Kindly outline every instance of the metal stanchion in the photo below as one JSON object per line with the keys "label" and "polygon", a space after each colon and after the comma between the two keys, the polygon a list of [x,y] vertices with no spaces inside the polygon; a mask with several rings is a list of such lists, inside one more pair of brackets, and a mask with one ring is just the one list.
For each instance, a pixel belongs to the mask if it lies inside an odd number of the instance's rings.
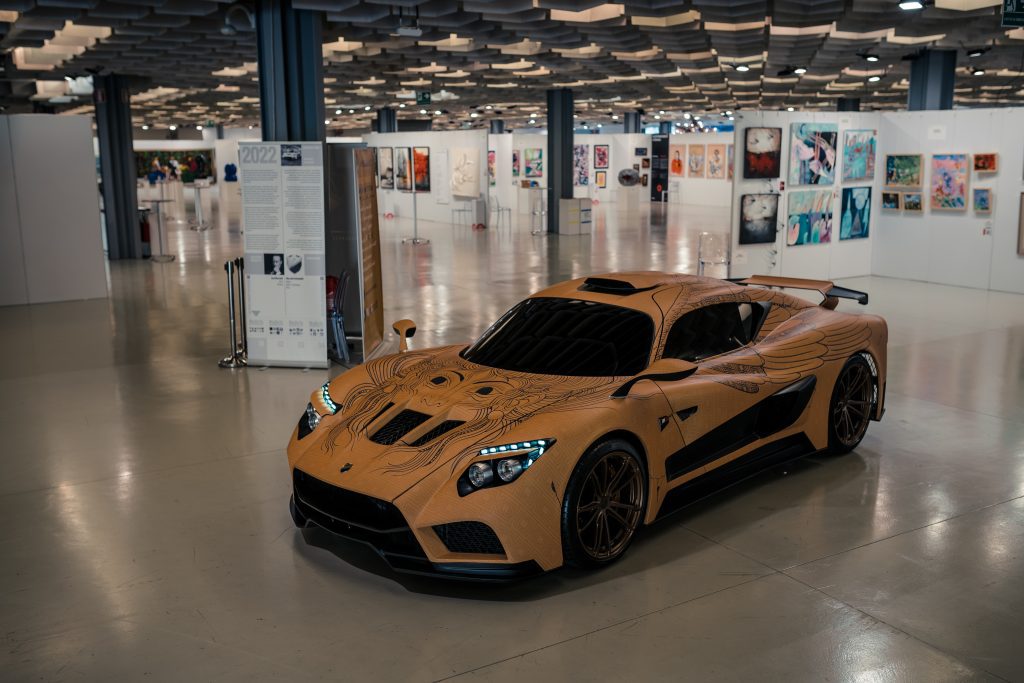
{"label": "metal stanchion", "polygon": [[246,365],[245,359],[241,358],[238,351],[236,331],[236,325],[234,271],[234,261],[228,261],[224,264],[227,275],[230,336],[230,350],[229,355],[219,361],[218,366],[225,368],[233,368],[242,367]]}
{"label": "metal stanchion", "polygon": [[237,347],[237,350],[243,360],[247,361],[247,348],[246,295],[246,289],[244,272],[245,266],[244,256],[235,259],[237,278],[237,287],[240,310],[241,338]]}

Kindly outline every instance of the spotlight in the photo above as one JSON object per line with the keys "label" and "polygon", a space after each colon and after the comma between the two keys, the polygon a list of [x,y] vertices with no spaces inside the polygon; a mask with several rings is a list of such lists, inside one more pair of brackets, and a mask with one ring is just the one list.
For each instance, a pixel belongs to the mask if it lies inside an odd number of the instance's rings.
{"label": "spotlight", "polygon": [[201,125],[196,125],[195,127],[197,131],[201,131],[203,130],[203,126]]}
{"label": "spotlight", "polygon": [[471,118],[476,118],[480,115],[476,112],[471,112],[470,115]]}
{"label": "spotlight", "polygon": [[794,107],[790,106],[786,108],[788,112],[792,112],[795,110]]}
{"label": "spotlight", "polygon": [[873,75],[868,78],[869,83],[870,82],[877,82],[881,80],[881,77],[877,75]]}
{"label": "spotlight", "polygon": [[530,119],[529,122],[532,125],[536,124],[536,120],[534,119]]}
{"label": "spotlight", "polygon": [[490,110],[492,109],[492,105],[486,105],[485,108],[486,110]]}
{"label": "spotlight", "polygon": [[366,111],[370,111],[371,110],[371,106],[368,105],[364,107],[365,112]]}
{"label": "spotlight", "polygon": [[435,116],[440,116],[442,113],[442,111],[440,110],[435,110],[434,113]]}
{"label": "spotlight", "polygon": [[422,115],[426,115],[427,114],[427,110],[423,109],[421,109],[419,113]]}
{"label": "spotlight", "polygon": [[658,115],[654,115],[653,119],[660,120],[661,117],[659,113]]}
{"label": "spotlight", "polygon": [[872,53],[861,53],[859,56],[865,60],[872,63],[877,62],[880,60],[879,56]]}
{"label": "spotlight", "polygon": [[330,119],[325,119],[324,123],[326,124],[324,125],[329,125],[331,121]]}
{"label": "spotlight", "polygon": [[[406,106],[406,104],[404,103],[400,103],[399,106],[399,108],[405,108]],[[350,112],[351,114],[351,109]]]}
{"label": "spotlight", "polygon": [[612,120],[618,120],[619,116],[616,114],[612,114],[611,117]]}
{"label": "spotlight", "polygon": [[923,9],[924,5],[920,0],[902,0],[899,4],[900,9],[907,11],[918,10]]}
{"label": "spotlight", "polygon": [[985,70],[981,68],[974,68],[971,73],[976,76],[980,76],[985,74]]}
{"label": "spotlight", "polygon": [[691,114],[689,113],[684,113],[683,118],[687,120],[691,119]]}
{"label": "spotlight", "polygon": [[336,109],[335,113],[336,115],[340,115],[343,113],[341,109]]}
{"label": "spotlight", "polygon": [[988,52],[989,48],[975,48],[967,51],[968,57],[972,58],[979,57],[983,55]]}
{"label": "spotlight", "polygon": [[741,65],[736,66],[735,69],[738,72],[745,72],[749,71],[749,67],[746,65],[741,64]]}
{"label": "spotlight", "polygon": [[807,69],[803,67],[797,67],[792,71],[796,74],[801,75],[805,73],[806,73]]}
{"label": "spotlight", "polygon": [[141,126],[142,130],[149,130],[149,126],[148,124],[144,124]]}
{"label": "spotlight", "polygon": [[177,130],[177,126],[174,124],[172,124],[168,126],[168,129],[171,131],[175,131]]}

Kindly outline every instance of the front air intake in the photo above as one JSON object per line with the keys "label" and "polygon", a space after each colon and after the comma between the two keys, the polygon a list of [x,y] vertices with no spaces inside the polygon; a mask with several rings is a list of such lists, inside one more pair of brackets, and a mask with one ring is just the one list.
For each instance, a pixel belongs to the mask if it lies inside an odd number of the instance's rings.
{"label": "front air intake", "polygon": [[374,433],[370,440],[381,445],[391,445],[395,443],[411,431],[431,418],[430,415],[407,409],[400,412]]}
{"label": "front air intake", "polygon": [[432,527],[450,552],[457,553],[505,555],[505,551],[500,541],[491,527],[481,522],[473,521],[464,521],[438,525]]}

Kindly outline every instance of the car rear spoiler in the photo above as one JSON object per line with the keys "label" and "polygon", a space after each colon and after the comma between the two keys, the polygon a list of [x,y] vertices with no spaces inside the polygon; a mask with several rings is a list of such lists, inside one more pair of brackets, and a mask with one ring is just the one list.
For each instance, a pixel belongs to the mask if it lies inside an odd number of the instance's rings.
{"label": "car rear spoiler", "polygon": [[736,284],[783,288],[791,288],[818,291],[824,298],[820,305],[829,309],[834,309],[837,305],[840,298],[851,299],[862,305],[868,304],[869,297],[867,293],[834,285],[831,281],[792,278],[773,276],[758,275],[745,278],[732,278],[728,281]]}

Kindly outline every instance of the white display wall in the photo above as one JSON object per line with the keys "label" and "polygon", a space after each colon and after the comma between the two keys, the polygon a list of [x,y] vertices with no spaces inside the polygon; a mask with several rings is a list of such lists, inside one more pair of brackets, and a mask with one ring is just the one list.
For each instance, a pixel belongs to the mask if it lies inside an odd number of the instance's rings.
{"label": "white display wall", "polygon": [[[395,148],[430,147],[430,192],[416,192],[416,214],[418,219],[448,223],[452,221],[452,209],[466,200],[452,196],[450,177],[450,157],[454,149],[474,149],[478,151],[480,193],[485,199],[488,191],[487,172],[487,132],[483,130],[468,130],[464,131],[428,131],[385,133],[371,133],[364,136],[363,141],[370,147],[388,147]],[[378,188],[378,205],[381,215],[393,214],[397,217],[411,219],[413,215],[413,192]]]}
{"label": "white display wall", "polygon": [[732,132],[722,133],[692,133],[671,135],[669,139],[669,154],[670,172],[668,182],[668,203],[683,203],[693,205],[721,207],[730,207],[732,203],[732,181],[728,176],[728,169],[723,179],[707,177],[705,168],[705,177],[691,177],[687,168],[688,154],[680,156],[683,166],[683,176],[671,175],[671,167],[673,146],[705,145],[724,145],[728,151],[728,146],[734,144],[734,136]]}

